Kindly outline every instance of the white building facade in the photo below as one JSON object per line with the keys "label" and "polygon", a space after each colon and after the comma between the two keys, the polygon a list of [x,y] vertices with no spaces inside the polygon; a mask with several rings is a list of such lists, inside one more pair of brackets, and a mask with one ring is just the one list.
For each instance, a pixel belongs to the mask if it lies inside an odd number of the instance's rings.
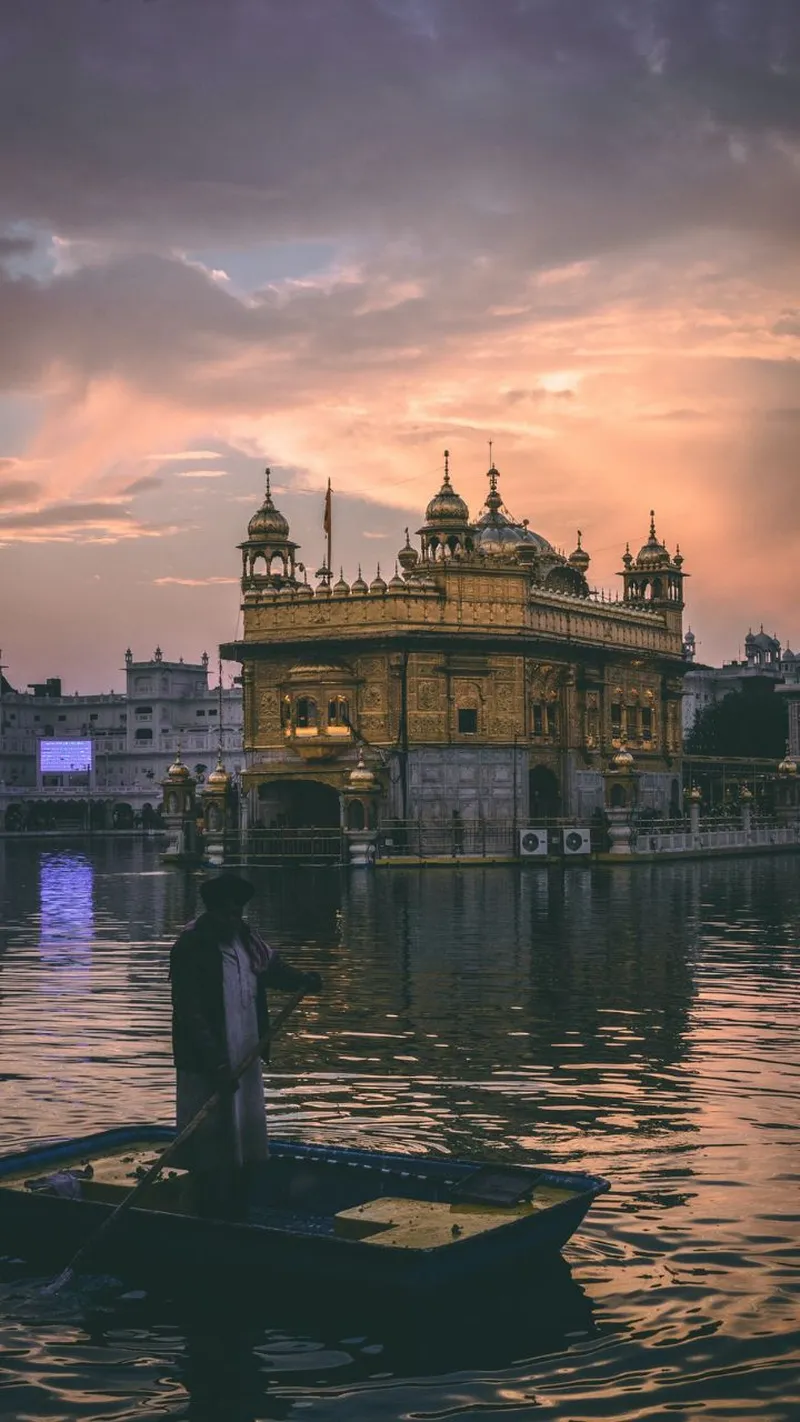
{"label": "white building facade", "polygon": [[[161,783],[177,751],[201,785],[213,768],[220,748],[228,770],[235,775],[242,766],[242,702],[240,685],[221,687],[210,684],[208,655],[204,653],[199,662],[166,661],[159,647],[148,661],[136,661],[130,649],[125,654],[126,692],[64,695],[58,677],[19,692],[0,674],[0,830],[34,827],[34,821],[46,819],[42,805],[104,801],[108,814],[99,817],[111,825],[138,819],[146,805],[152,814],[161,800]],[[67,742],[67,755],[80,741],[91,745],[87,768],[76,772],[42,769],[42,742]],[[37,814],[27,813],[35,805]]]}
{"label": "white building facade", "polygon": [[800,676],[800,658],[788,648],[782,651],[779,639],[764,632],[763,625],[758,633],[749,631],[744,643],[745,659],[725,663],[720,667],[695,665],[696,645],[695,637],[690,628],[684,639],[684,657],[691,665],[683,680],[682,722],[684,738],[690,733],[698,716],[711,705],[722,700],[728,693],[742,690],[755,682],[771,682],[777,686],[784,682],[797,681]]}

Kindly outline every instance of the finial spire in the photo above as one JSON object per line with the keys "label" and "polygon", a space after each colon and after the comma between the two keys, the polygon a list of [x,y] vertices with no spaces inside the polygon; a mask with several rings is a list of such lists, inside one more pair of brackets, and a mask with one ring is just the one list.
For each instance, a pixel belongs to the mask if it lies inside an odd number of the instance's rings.
{"label": "finial spire", "polygon": [[450,453],[448,449],[444,449],[444,484],[448,486],[450,482],[449,469],[449,459]]}
{"label": "finial spire", "polygon": [[580,550],[582,546],[581,542],[582,536],[582,532],[579,528],[577,531],[577,546]]}
{"label": "finial spire", "polygon": [[267,502],[271,499],[271,470],[268,466],[265,470],[265,498]]}
{"label": "finial spire", "polygon": [[655,517],[654,510],[651,508],[650,515],[650,527],[649,536],[652,541],[657,541],[655,525],[654,521]]}
{"label": "finial spire", "polygon": [[411,547],[410,543],[409,528],[408,525],[405,529],[405,539],[406,537],[405,547],[409,548]]}

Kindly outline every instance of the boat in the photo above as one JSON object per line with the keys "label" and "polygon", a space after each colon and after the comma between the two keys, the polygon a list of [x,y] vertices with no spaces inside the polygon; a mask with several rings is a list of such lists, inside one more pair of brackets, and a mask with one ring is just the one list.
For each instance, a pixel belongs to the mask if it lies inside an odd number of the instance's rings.
{"label": "boat", "polygon": [[[187,1172],[167,1167],[90,1258],[91,1271],[153,1279],[161,1275],[189,1280],[227,1274],[257,1286],[277,1277],[361,1289],[413,1291],[487,1280],[558,1254],[583,1220],[596,1197],[611,1188],[603,1177],[539,1166],[469,1161],[276,1140],[252,1181],[246,1219],[241,1223],[197,1217],[187,1206]],[[157,1125],[132,1125],[0,1156],[0,1254],[14,1253],[59,1269],[92,1235],[176,1136],[172,1129]]]}

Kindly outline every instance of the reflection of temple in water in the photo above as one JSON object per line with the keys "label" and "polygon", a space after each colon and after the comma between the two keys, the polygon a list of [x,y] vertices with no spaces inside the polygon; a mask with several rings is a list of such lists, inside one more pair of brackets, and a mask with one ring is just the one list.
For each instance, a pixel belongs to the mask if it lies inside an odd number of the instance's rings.
{"label": "reflection of temple in water", "polygon": [[[683,574],[681,554],[671,555],[657,536],[654,520],[638,556],[624,553],[621,597],[609,600],[591,590],[587,577],[590,560],[580,541],[569,557],[505,509],[494,464],[489,471],[489,493],[476,519],[452,486],[447,455],[442,486],[429,502],[416,549],[407,534],[393,575],[347,581],[322,568],[316,588],[302,580],[288,523],[274,504],[269,484],[242,545],[243,639],[220,650],[243,667],[247,807],[251,825],[272,828],[311,825],[364,829],[376,807],[380,820],[519,823],[569,816],[588,820],[603,806],[603,770],[623,742],[635,753],[641,805],[664,812],[678,809],[680,782]],[[360,747],[377,781],[377,803],[347,791]]]}
{"label": "reflection of temple in water", "polygon": [[[498,1027],[504,1014],[521,1005],[532,1026],[530,1036],[508,1041],[508,1062],[552,1064],[563,1056],[553,1046],[572,1032],[591,1048],[597,1061],[620,1061],[619,1049],[606,1030],[608,1014],[630,1014],[637,1022],[636,1056],[644,1063],[663,1065],[679,1062],[685,1054],[688,1018],[693,995],[692,960],[698,930],[700,869],[688,865],[608,871],[552,870],[536,876],[498,868],[461,872],[400,870],[389,878],[359,875],[346,882],[341,938],[359,951],[358,969],[391,998],[398,984],[407,1009],[415,1015],[452,1017],[486,1027],[488,1052],[494,1053],[489,1022]],[[481,1065],[490,1070],[497,1060],[489,1054]]]}

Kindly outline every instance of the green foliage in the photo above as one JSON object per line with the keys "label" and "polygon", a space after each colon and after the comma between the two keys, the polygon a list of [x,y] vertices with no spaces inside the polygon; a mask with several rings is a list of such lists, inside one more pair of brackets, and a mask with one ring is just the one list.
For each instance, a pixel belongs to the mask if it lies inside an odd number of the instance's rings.
{"label": "green foliage", "polygon": [[687,753],[697,755],[740,757],[767,757],[779,760],[784,754],[788,731],[788,710],[786,698],[775,694],[771,687],[729,693],[721,700],[708,706],[699,714],[686,738],[685,747]]}

